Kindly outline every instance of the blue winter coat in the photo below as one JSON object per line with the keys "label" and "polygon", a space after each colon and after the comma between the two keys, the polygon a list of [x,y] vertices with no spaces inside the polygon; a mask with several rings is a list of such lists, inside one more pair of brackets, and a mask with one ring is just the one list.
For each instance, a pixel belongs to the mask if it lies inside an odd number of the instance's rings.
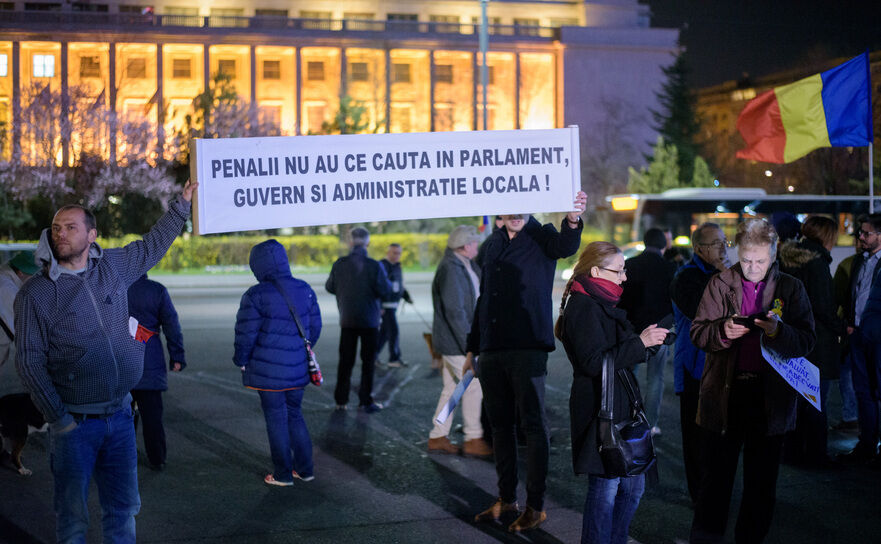
{"label": "blue winter coat", "polygon": [[170,359],[170,365],[176,362],[181,364],[181,370],[186,366],[182,335],[177,313],[166,288],[160,283],[147,279],[147,274],[144,274],[128,288],[128,300],[129,314],[137,320],[141,326],[155,333],[145,344],[144,367],[141,379],[133,389],[140,390],[167,390],[167,374],[164,355],[159,333],[162,332],[165,336]]}
{"label": "blue winter coat", "polygon": [[692,343],[689,332],[703,293],[711,277],[717,273],[716,269],[695,255],[676,274],[670,286],[670,294],[672,299],[675,327],[677,334],[674,346],[674,390],[678,394],[686,391],[686,376],[699,381],[702,376],[706,354]]}
{"label": "blue winter coat", "polygon": [[306,336],[313,345],[318,341],[322,325],[320,312],[315,293],[306,282],[293,278],[285,250],[276,240],[272,239],[252,247],[249,266],[260,283],[248,289],[242,297],[236,320],[234,363],[240,367],[244,367],[243,383],[246,387],[259,390],[278,391],[304,387],[309,381],[307,358],[304,341],[300,335],[285,299],[275,285],[280,285],[299,315]]}

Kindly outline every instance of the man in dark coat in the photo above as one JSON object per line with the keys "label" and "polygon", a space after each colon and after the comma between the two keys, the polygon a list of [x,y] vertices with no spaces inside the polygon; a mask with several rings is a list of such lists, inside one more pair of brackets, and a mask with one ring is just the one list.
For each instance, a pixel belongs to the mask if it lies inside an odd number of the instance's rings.
{"label": "man in dark coat", "polygon": [[167,377],[164,354],[159,336],[160,330],[165,336],[170,359],[168,369],[179,373],[186,365],[182,334],[176,310],[164,285],[148,279],[146,273],[129,287],[128,296],[129,314],[138,321],[138,333],[145,341],[144,366],[143,374],[139,382],[131,392],[133,399],[136,403],[143,427],[144,443],[149,467],[155,470],[160,470],[165,466],[167,449],[163,420],[162,392],[167,390]]}
{"label": "man in dark coat", "polygon": [[390,295],[391,287],[383,267],[376,261],[366,256],[369,243],[369,232],[360,226],[350,232],[351,254],[337,260],[333,265],[325,287],[329,293],[336,295],[340,317],[341,333],[340,338],[338,379],[334,394],[337,410],[345,410],[349,396],[351,376],[354,365],[357,345],[360,338],[362,369],[359,395],[360,407],[368,413],[373,413],[382,409],[382,405],[373,401],[372,391],[378,330],[380,323],[380,300]]}
{"label": "man in dark coat", "polygon": [[[651,228],[646,231],[644,238],[645,249],[640,255],[626,260],[627,279],[623,284],[623,293],[618,307],[626,312],[628,318],[636,331],[642,331],[649,325],[661,323],[662,327],[669,328],[672,324],[672,307],[669,290],[675,269],[662,255],[667,243],[667,238],[663,231],[657,228]],[[664,368],[667,358],[668,346],[662,344],[655,350],[650,351],[646,363],[646,378],[644,390],[646,413],[654,434],[660,434],[659,420],[664,380]]]}
{"label": "man in dark coat", "polygon": [[845,317],[848,322],[849,342],[848,361],[851,367],[854,390],[856,394],[860,432],[859,441],[853,451],[842,457],[843,461],[858,463],[873,461],[877,455],[877,445],[879,438],[879,382],[881,382],[881,352],[878,348],[881,343],[878,339],[866,335],[862,329],[861,319],[872,287],[878,280],[881,270],[881,214],[874,214],[861,218],[857,235],[861,241],[863,253],[855,257],[851,273],[850,296],[845,307]]}
{"label": "man in dark coat", "polygon": [[386,258],[379,260],[380,264],[384,268],[391,286],[391,290],[388,296],[382,300],[381,321],[378,340],[376,359],[379,363],[379,355],[387,342],[389,355],[388,366],[393,367],[408,366],[402,358],[399,342],[399,330],[396,313],[401,300],[412,303],[410,295],[404,286],[402,267],[400,262],[402,254],[402,246],[397,243],[391,243],[388,248]]}
{"label": "man in dark coat", "polygon": [[676,274],[670,287],[676,330],[681,332],[676,337],[674,348],[674,389],[680,400],[680,416],[682,433],[683,455],[687,484],[692,501],[696,501],[701,475],[701,431],[695,420],[697,411],[700,379],[703,371],[705,353],[694,346],[688,333],[695,316],[703,293],[712,276],[728,267],[727,247],[729,242],[719,225],[712,223],[704,223],[696,229],[692,235],[693,256]]}
{"label": "man in dark coat", "polygon": [[477,521],[497,520],[503,512],[519,511],[516,501],[517,469],[516,413],[520,414],[527,440],[527,508],[509,528],[513,531],[535,528],[547,518],[543,506],[549,457],[549,440],[544,408],[544,394],[548,352],[555,350],[552,319],[552,291],[557,259],[571,256],[578,250],[583,223],[580,217],[586,202],[586,194],[579,192],[575,201],[575,211],[567,213],[559,232],[550,224],[542,225],[529,215],[503,215],[504,225],[487,240],[478,302],[468,339],[466,361],[462,372],[469,370],[474,356],[480,355],[478,372],[493,433],[493,444],[500,497],[490,508],[475,517]]}

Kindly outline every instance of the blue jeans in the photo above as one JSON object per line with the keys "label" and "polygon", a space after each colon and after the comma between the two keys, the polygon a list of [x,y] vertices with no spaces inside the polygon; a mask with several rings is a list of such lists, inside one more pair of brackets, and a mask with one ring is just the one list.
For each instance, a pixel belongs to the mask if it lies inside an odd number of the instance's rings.
{"label": "blue jeans", "polygon": [[850,336],[850,350],[848,357],[852,372],[853,385],[856,396],[860,431],[859,444],[862,448],[874,454],[879,437],[879,383],[881,383],[881,364],[874,344],[875,340],[866,337],[864,332],[858,327]]}
{"label": "blue jeans", "polygon": [[654,355],[648,357],[646,361],[646,377],[645,386],[643,390],[645,398],[645,409],[649,424],[653,427],[658,426],[664,385],[664,372],[668,357],[669,346],[662,344]]}
{"label": "blue jeans", "polygon": [[380,360],[379,356],[387,341],[388,343],[389,362],[398,361],[401,359],[401,352],[399,342],[399,328],[396,316],[396,309],[392,308],[384,308],[382,314],[376,351],[376,360]]}
{"label": "blue jeans", "polygon": [[841,421],[856,421],[858,418],[858,412],[855,392],[853,384],[851,363],[849,355],[844,358],[840,368],[839,389],[842,402]]}
{"label": "blue jeans", "polygon": [[589,476],[587,497],[584,506],[581,544],[627,544],[629,527],[638,506],[645,487],[645,474],[631,477],[609,478],[593,475]]}
{"label": "blue jeans", "polygon": [[137,475],[137,453],[132,413],[129,405],[108,417],[95,419],[83,418],[78,420],[78,426],[72,430],[62,434],[50,432],[49,454],[55,489],[54,506],[56,514],[56,534],[58,543],[84,543],[89,520],[87,504],[89,485],[93,475],[97,485],[102,512],[103,542],[134,543],[136,538],[135,517],[140,508]]}
{"label": "blue jeans", "polygon": [[273,468],[273,476],[277,481],[292,482],[292,469],[302,477],[313,476],[312,442],[301,410],[304,388],[286,391],[259,391],[263,411],[266,422]]}

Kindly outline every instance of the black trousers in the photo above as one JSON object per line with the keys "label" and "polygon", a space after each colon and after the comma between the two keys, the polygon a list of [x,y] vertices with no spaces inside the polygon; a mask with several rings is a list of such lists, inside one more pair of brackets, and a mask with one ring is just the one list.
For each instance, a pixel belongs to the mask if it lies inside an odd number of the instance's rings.
{"label": "black trousers", "polygon": [[499,497],[506,502],[515,502],[518,477],[518,460],[516,430],[518,413],[526,436],[527,456],[527,505],[539,511],[543,510],[543,504],[549,460],[549,435],[545,414],[545,383],[547,371],[547,353],[540,350],[511,350],[481,353],[479,360],[479,376],[484,396],[484,405],[488,413],[492,431],[494,456],[498,480]]}
{"label": "black trousers", "polygon": [[690,543],[724,542],[731,496],[741,450],[743,450],[743,495],[735,528],[736,543],[753,544],[761,543],[769,531],[776,500],[776,484],[782,452],[783,435],[768,436],[762,379],[754,378],[747,380],[735,380],[730,393],[728,412],[728,431],[724,434],[706,432],[702,457],[705,462],[705,476],[701,484],[692,527]]}
{"label": "black trousers", "polygon": [[148,460],[152,465],[157,466],[165,464],[167,455],[166,438],[163,421],[163,414],[162,391],[154,390],[131,390],[132,398],[137,404],[143,431],[144,445]]}
{"label": "black trousers", "polygon": [[351,384],[351,377],[355,362],[358,339],[361,343],[360,355],[362,363],[361,382],[359,389],[359,399],[360,405],[365,406],[373,403],[372,390],[373,384],[378,328],[342,328],[340,337],[339,350],[339,360],[337,382],[334,394],[335,400],[338,405],[345,405],[348,401]]}
{"label": "black trousers", "polygon": [[702,452],[704,430],[696,422],[696,418],[699,396],[699,381],[687,375],[684,378],[686,383],[684,391],[679,393],[680,403],[680,416],[684,464],[687,486],[692,502],[697,502],[703,469]]}

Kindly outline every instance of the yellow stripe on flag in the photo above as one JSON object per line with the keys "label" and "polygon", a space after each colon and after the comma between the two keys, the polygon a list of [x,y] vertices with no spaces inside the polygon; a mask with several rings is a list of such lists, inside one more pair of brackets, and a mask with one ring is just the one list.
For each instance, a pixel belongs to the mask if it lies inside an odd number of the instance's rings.
{"label": "yellow stripe on flag", "polygon": [[821,93],[823,85],[821,75],[817,74],[793,83],[775,88],[775,93],[777,98],[786,135],[786,143],[784,151],[784,161],[788,163],[795,160],[820,147],[830,147],[830,143]]}

